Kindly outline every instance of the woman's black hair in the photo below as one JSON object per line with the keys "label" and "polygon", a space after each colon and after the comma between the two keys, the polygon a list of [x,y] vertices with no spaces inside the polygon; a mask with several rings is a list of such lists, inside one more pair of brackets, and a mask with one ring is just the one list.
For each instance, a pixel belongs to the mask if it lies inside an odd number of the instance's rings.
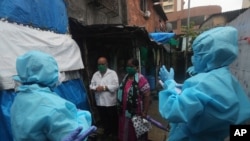
{"label": "woman's black hair", "polygon": [[132,64],[137,67],[139,66],[139,62],[138,59],[134,58],[132,58],[130,59]]}

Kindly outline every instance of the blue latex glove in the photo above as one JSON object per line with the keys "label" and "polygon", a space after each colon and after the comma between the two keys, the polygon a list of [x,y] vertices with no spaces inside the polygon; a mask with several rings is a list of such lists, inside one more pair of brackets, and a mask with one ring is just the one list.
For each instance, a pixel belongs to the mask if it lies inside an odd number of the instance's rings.
{"label": "blue latex glove", "polygon": [[173,80],[174,78],[174,69],[172,68],[170,68],[170,71],[167,70],[164,64],[160,69],[159,74],[159,78],[164,84],[165,82],[165,81],[169,80]]}
{"label": "blue latex glove", "polygon": [[192,66],[188,68],[186,72],[191,76],[193,76],[197,74],[194,69],[194,66]]}
{"label": "blue latex glove", "polygon": [[93,132],[96,131],[97,127],[93,126],[90,127],[90,128],[85,131],[83,132],[85,133],[80,134],[82,130],[82,127],[79,127],[71,133],[62,139],[61,141],[82,141],[87,138],[88,135]]}

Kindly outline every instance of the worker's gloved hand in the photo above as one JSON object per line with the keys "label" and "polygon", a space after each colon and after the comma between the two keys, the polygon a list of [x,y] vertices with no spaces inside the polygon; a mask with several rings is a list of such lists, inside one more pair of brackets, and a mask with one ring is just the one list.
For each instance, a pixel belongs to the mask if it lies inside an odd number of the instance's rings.
{"label": "worker's gloved hand", "polygon": [[87,136],[91,134],[93,132],[97,130],[97,127],[96,126],[92,126],[86,130],[82,133],[81,134],[82,128],[83,127],[79,127],[71,133],[62,139],[61,141],[82,141],[87,138]]}
{"label": "worker's gloved hand", "polygon": [[78,128],[68,135],[61,140],[62,141],[81,141],[84,140],[79,138],[82,136],[78,136],[81,132],[83,128],[82,127],[78,127]]}
{"label": "worker's gloved hand", "polygon": [[188,76],[193,76],[197,74],[194,69],[194,66],[192,66],[188,68],[186,72],[190,75]]}
{"label": "worker's gloved hand", "polygon": [[174,78],[174,69],[172,68],[170,68],[170,71],[167,70],[164,64],[160,69],[159,74],[159,78],[163,83],[168,80],[173,80]]}

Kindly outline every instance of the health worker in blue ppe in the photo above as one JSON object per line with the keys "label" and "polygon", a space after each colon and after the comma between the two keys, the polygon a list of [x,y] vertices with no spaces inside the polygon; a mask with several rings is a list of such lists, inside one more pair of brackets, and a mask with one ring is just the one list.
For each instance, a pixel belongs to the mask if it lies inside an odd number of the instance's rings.
{"label": "health worker in blue ppe", "polygon": [[228,26],[224,27],[217,27],[204,32],[195,39],[192,45],[193,54],[192,58],[192,62],[195,75],[185,80],[180,91],[176,90],[176,83],[174,79],[174,69],[172,68],[168,71],[165,66],[160,67],[159,77],[164,83],[164,89],[159,92],[159,111],[162,117],[170,123],[170,131],[168,135],[168,141],[224,141],[225,138],[229,136],[230,130],[230,125],[245,124],[250,118],[250,101],[241,85],[234,76],[230,72],[229,66],[236,58],[238,54],[238,31],[233,27]]}
{"label": "health worker in blue ppe", "polygon": [[69,101],[62,98],[51,90],[58,84],[59,73],[58,66],[56,61],[51,55],[38,51],[30,51],[16,58],[16,67],[17,75],[12,78],[20,84],[16,89],[17,94],[11,107],[10,116],[12,132],[14,141],[60,141],[67,136],[74,132],[77,128],[81,127],[83,132],[88,129],[91,125],[91,115],[89,111],[81,110],[77,109],[75,105]]}

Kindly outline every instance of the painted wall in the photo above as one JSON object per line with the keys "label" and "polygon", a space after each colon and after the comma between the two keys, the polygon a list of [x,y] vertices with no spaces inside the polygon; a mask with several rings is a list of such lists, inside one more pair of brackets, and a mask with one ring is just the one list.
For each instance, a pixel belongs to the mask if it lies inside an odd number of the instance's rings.
{"label": "painted wall", "polygon": [[250,37],[250,28],[249,23],[250,25],[250,19],[249,17],[250,13],[250,9],[248,9],[234,20],[230,23],[226,25],[228,25],[232,26],[238,29],[239,33],[239,54],[237,60],[231,65],[231,69],[233,73],[240,82],[244,87],[249,97],[250,97],[250,61],[249,63],[250,57],[250,40],[249,42],[246,40],[241,40],[241,39],[246,37]]}
{"label": "painted wall", "polygon": [[225,25],[227,21],[225,17],[221,15],[214,17],[208,20],[202,25],[201,29],[207,29],[217,26],[221,25]]}
{"label": "painted wall", "polygon": [[[125,4],[120,1],[122,0],[114,0],[118,3],[116,4],[115,2],[115,6],[118,6],[118,15],[116,16],[111,16],[106,13],[105,8],[104,10],[101,6],[95,5],[94,0],[81,0],[83,1],[75,0],[65,0],[67,4],[68,14],[68,16],[79,20],[80,21],[84,24],[86,25],[97,24],[121,24],[126,16],[122,15],[125,13],[121,7],[121,5],[123,5]],[[108,0],[111,1],[115,1],[113,0]]]}
{"label": "painted wall", "polygon": [[[199,25],[204,21],[205,19],[211,15],[216,13],[220,13],[221,11],[221,7],[219,6],[212,5],[208,6],[205,6],[190,8],[190,22],[194,21],[191,19],[194,17],[204,16],[204,19],[201,21],[197,23],[194,24]],[[168,21],[169,22],[173,24],[173,27],[175,27],[177,28],[172,30],[177,34],[177,35],[182,34],[181,29],[182,26],[186,26],[186,23],[182,23],[182,19],[183,20],[187,21],[188,14],[188,10],[186,9],[184,9],[184,10],[176,12],[171,13],[167,13]],[[175,23],[177,25],[174,25]]]}
{"label": "painted wall", "polygon": [[121,24],[133,26],[138,26],[145,27],[148,32],[160,31],[163,24],[165,28],[165,21],[160,20],[160,18],[154,9],[152,0],[144,0],[147,1],[147,10],[145,10],[150,12],[149,16],[145,16],[145,12],[141,11],[140,6],[140,1],[134,0],[126,0],[128,1],[120,0],[98,0],[106,2],[108,1],[112,2],[113,1],[117,3],[118,4],[113,6],[118,6],[118,15],[116,16],[110,16],[106,14],[104,9],[103,9],[94,4],[95,0],[85,0],[81,1],[71,0],[65,0],[67,4],[68,8],[68,16],[77,19],[86,25],[99,24]]}

